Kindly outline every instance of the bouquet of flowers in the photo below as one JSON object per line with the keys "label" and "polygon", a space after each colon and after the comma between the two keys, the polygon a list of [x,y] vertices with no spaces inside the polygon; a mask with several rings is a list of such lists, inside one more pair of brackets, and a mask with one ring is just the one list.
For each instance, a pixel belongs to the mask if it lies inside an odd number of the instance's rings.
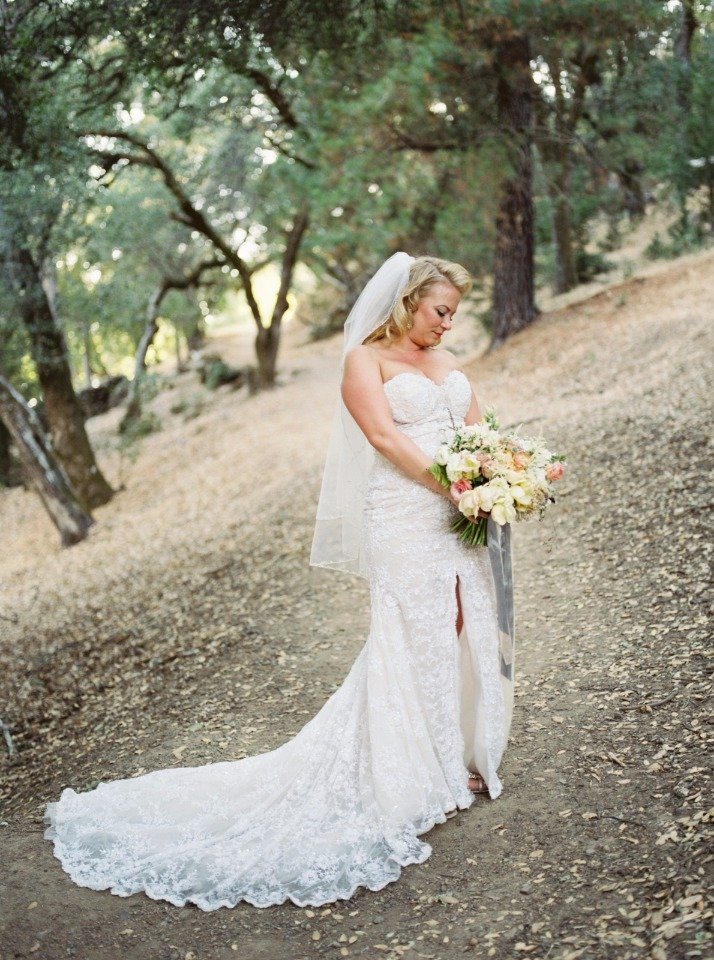
{"label": "bouquet of flowers", "polygon": [[458,506],[459,513],[451,527],[468,545],[487,545],[487,518],[478,516],[480,510],[487,513],[499,525],[543,515],[548,502],[555,502],[551,485],[563,476],[565,456],[556,454],[547,449],[542,437],[519,437],[517,428],[501,433],[493,408],[488,408],[479,423],[455,428],[453,434],[438,449],[429,471],[444,487],[450,487],[453,494],[459,497]]}

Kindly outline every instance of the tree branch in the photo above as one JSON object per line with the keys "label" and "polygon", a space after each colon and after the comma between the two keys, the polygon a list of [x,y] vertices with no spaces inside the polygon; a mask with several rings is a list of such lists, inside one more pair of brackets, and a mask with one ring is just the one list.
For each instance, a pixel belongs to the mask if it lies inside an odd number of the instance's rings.
{"label": "tree branch", "polygon": [[[93,130],[76,130],[77,136],[83,137],[92,136],[125,141],[141,151],[140,159],[136,160],[136,155],[128,152],[107,151],[111,157],[119,157],[153,167],[160,173],[166,186],[177,202],[181,217],[181,222],[204,235],[223,255],[227,263],[237,270],[242,281],[246,299],[255,322],[259,329],[263,327],[260,311],[251,283],[251,270],[243,259],[218,232],[202,212],[196,208],[167,163],[154,148],[137,136],[126,131],[102,128]],[[101,154],[105,152],[93,147],[93,152]]]}
{"label": "tree branch", "polygon": [[300,164],[306,168],[312,170],[318,170],[318,165],[297,155],[293,154],[279,141],[272,139],[268,130],[264,135],[272,147],[273,147],[279,152],[290,159]]}
{"label": "tree branch", "polygon": [[245,76],[254,81],[258,87],[275,107],[284,123],[292,130],[304,129],[293,112],[292,106],[279,88],[273,84],[268,76],[262,71],[256,68],[247,67],[242,70]]}
{"label": "tree branch", "polygon": [[282,260],[280,285],[271,320],[271,326],[278,326],[288,306],[287,297],[291,284],[300,244],[309,222],[309,214],[304,206],[295,217],[292,225],[288,233],[286,247]]}

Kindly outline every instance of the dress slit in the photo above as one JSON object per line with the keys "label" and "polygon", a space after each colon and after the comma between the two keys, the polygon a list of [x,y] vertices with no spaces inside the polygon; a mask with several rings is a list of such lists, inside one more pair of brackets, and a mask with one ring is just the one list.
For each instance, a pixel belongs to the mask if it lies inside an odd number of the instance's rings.
{"label": "dress slit", "polygon": [[[463,609],[461,603],[461,595],[459,574],[456,571],[455,578],[455,590],[457,601],[457,606],[456,629],[457,636],[460,635],[463,628]],[[461,624],[459,624],[459,618],[461,618]]]}

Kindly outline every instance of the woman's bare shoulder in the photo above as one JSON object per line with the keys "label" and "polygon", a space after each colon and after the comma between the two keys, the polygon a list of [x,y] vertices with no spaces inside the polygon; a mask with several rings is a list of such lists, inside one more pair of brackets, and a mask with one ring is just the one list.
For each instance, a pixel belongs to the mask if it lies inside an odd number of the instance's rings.
{"label": "woman's bare shoulder", "polygon": [[368,344],[358,344],[346,352],[345,357],[345,361],[353,365],[363,366],[367,364],[375,365],[379,365],[379,351]]}
{"label": "woman's bare shoulder", "polygon": [[381,378],[381,369],[380,352],[369,345],[363,344],[359,344],[347,351],[345,358],[344,370],[346,374],[359,377],[361,379],[366,376],[377,375]]}

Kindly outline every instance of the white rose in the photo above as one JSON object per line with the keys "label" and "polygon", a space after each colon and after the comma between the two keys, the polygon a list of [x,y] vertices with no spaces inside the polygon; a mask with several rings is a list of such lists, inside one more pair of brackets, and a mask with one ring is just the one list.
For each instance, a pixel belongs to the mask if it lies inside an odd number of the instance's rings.
{"label": "white rose", "polygon": [[479,476],[481,473],[481,465],[475,454],[465,450],[462,454],[462,469],[475,477]]}
{"label": "white rose", "polygon": [[477,515],[481,504],[478,488],[464,492],[460,497],[458,505],[459,511],[468,517],[473,517]]}
{"label": "white rose", "polygon": [[516,511],[512,504],[505,500],[500,500],[492,506],[491,515],[495,522],[502,526],[506,523],[515,521],[516,517]]}
{"label": "white rose", "polygon": [[453,482],[463,478],[462,453],[460,452],[450,452],[447,458],[445,466],[447,475],[450,481]]}
{"label": "white rose", "polygon": [[531,504],[534,496],[534,489],[532,485],[526,481],[512,485],[510,489],[511,495],[516,504],[527,506]]}
{"label": "white rose", "polygon": [[449,452],[449,448],[448,444],[442,444],[437,450],[434,458],[435,462],[441,465],[446,465],[448,460]]}
{"label": "white rose", "polygon": [[486,513],[492,510],[494,502],[499,497],[500,492],[496,486],[495,487],[492,481],[477,488],[480,494],[480,501],[481,507]]}

